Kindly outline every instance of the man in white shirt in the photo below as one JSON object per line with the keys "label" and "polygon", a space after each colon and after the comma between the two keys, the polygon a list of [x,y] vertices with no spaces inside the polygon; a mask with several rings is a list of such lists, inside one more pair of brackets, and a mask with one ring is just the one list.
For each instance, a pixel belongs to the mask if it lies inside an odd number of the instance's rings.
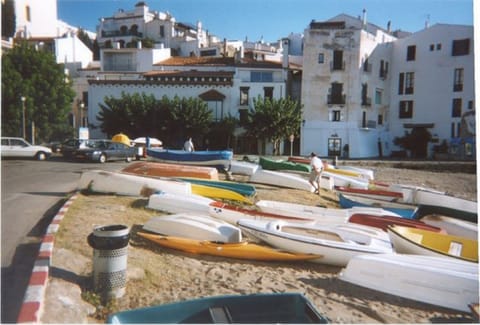
{"label": "man in white shirt", "polygon": [[311,159],[310,163],[311,169],[311,171],[309,179],[310,184],[315,188],[315,194],[319,194],[320,186],[321,174],[323,170],[323,163],[321,159],[313,152],[310,155]]}
{"label": "man in white shirt", "polygon": [[190,152],[191,152],[195,151],[194,146],[192,140],[192,139],[190,136],[186,142],[185,140],[184,146],[184,150]]}

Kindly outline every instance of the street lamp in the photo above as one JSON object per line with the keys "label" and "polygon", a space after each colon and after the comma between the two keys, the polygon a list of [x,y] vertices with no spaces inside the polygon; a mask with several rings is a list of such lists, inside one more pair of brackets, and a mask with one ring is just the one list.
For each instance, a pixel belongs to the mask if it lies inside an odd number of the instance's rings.
{"label": "street lamp", "polygon": [[21,97],[22,105],[22,127],[23,139],[26,139],[26,132],[25,123],[26,125],[25,116],[25,105],[26,97],[24,96]]}
{"label": "street lamp", "polygon": [[82,127],[86,126],[84,124],[84,119],[83,115],[84,109],[85,106],[83,102],[81,102],[80,105],[80,126]]}

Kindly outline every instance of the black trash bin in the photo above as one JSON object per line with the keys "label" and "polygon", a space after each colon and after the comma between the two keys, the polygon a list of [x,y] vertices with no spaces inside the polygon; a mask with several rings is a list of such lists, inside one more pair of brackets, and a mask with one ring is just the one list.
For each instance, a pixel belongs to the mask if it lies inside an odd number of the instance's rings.
{"label": "black trash bin", "polygon": [[108,225],[94,228],[93,232],[87,238],[88,243],[93,249],[93,280],[94,290],[105,298],[119,298],[123,296],[125,292],[127,279],[127,253],[129,238],[130,236],[128,227],[124,225]]}

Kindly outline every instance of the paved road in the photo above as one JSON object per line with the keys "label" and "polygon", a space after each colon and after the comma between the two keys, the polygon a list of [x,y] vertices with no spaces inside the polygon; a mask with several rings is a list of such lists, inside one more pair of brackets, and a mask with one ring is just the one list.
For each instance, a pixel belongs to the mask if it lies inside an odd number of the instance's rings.
{"label": "paved road", "polygon": [[65,201],[68,194],[75,190],[82,171],[93,169],[116,170],[127,165],[123,162],[109,162],[105,164],[74,162],[63,161],[60,157],[54,156],[49,161],[19,160],[1,160],[1,264],[2,268],[1,287],[1,323],[15,323],[20,309],[33,265],[38,253],[40,243],[48,225]]}

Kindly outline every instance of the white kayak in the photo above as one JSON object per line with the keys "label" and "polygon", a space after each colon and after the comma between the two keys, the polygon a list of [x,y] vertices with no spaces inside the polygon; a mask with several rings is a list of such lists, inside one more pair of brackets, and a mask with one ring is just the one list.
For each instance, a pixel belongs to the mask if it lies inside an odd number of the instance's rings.
{"label": "white kayak", "polygon": [[216,242],[231,243],[237,243],[242,241],[241,229],[230,224],[206,215],[181,213],[171,215],[159,216],[153,217],[144,224],[143,229],[155,233],[170,236],[180,237],[198,240],[204,240]]}
{"label": "white kayak", "polygon": [[182,195],[164,192],[159,192],[150,196],[147,207],[154,210],[167,212],[170,213],[186,213],[184,212],[196,213],[209,214],[209,205],[213,200],[202,196],[193,194],[187,195]]}
{"label": "white kayak", "polygon": [[140,196],[147,197],[158,191],[167,191],[171,193],[182,195],[187,195],[191,194],[191,184],[186,182],[164,179],[155,179],[153,178],[99,170],[83,171],[78,184],[78,189],[87,189],[94,192],[103,193],[114,193],[119,195]]}
{"label": "white kayak", "polygon": [[320,255],[323,257],[311,261],[315,262],[339,266],[345,266],[351,258],[357,255],[364,254],[392,253],[392,248],[387,234],[381,230],[369,227],[352,224],[322,225],[314,225],[284,222],[279,220],[275,221],[255,220],[243,219],[238,221],[239,227],[249,234],[265,242],[274,247],[294,253],[302,253]]}
{"label": "white kayak", "polygon": [[304,190],[311,192],[314,192],[314,188],[308,181],[308,180],[298,175],[290,173],[266,170],[259,168],[249,177],[249,182],[256,183],[264,184],[282,187],[289,188]]}
{"label": "white kayak", "polygon": [[479,303],[479,287],[478,264],[474,263],[440,257],[416,255],[392,254],[378,254],[374,255],[360,255],[352,258],[345,269],[339,274],[339,279],[364,287],[394,295],[447,308],[469,312],[469,304]]}

